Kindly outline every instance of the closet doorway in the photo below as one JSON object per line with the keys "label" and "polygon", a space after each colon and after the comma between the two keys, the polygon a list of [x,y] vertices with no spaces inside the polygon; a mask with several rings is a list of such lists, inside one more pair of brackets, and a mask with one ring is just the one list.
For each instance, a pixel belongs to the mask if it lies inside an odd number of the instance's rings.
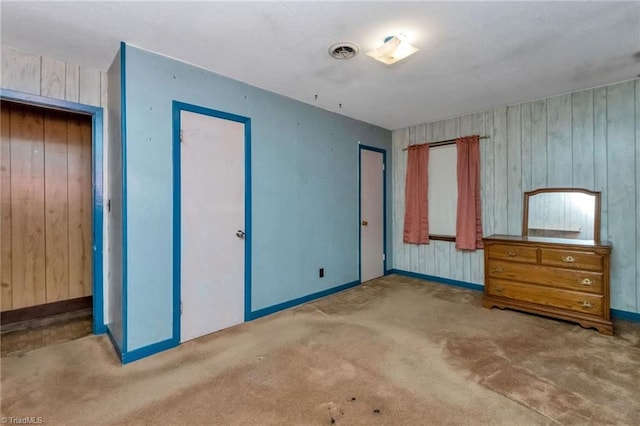
{"label": "closet doorway", "polygon": [[88,328],[85,324],[80,328],[90,334],[93,285],[92,160],[92,115],[69,112],[22,104],[3,100],[1,106],[1,151],[0,155],[1,177],[1,274],[0,301],[4,331],[8,324],[30,322],[35,329],[34,321],[47,325],[54,325],[46,319],[83,311],[89,322]]}

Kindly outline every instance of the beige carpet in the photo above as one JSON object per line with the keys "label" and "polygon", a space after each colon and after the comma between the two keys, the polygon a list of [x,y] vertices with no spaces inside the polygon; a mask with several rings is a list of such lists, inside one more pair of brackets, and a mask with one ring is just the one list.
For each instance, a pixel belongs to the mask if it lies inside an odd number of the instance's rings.
{"label": "beige carpet", "polygon": [[510,311],[482,309],[480,293],[393,275],[324,299],[189,342],[179,347],[125,366],[120,365],[106,336],[92,336],[2,359],[2,416],[41,416],[45,424],[88,424],[373,425],[485,424],[498,425],[581,424],[640,424],[640,324],[616,322],[616,336],[608,337],[576,325]]}

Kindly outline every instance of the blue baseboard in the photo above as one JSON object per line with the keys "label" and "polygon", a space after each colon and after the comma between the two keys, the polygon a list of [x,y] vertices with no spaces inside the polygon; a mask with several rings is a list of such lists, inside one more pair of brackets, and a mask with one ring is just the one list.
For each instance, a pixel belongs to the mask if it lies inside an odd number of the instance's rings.
{"label": "blue baseboard", "polygon": [[615,309],[611,309],[610,311],[613,319],[623,320],[640,323],[640,313],[636,313],[622,310]]}
{"label": "blue baseboard", "polygon": [[468,289],[479,291],[484,291],[484,286],[477,284],[470,283],[456,280],[439,277],[435,276],[416,273],[402,270],[393,269],[389,272],[413,278],[417,278],[429,281],[445,284]]}
{"label": "blue baseboard", "polygon": [[298,305],[342,291],[351,288],[360,284],[360,281],[354,281],[349,283],[325,290],[275,305],[257,310],[258,311],[252,311],[249,315],[249,319],[252,320]]}
{"label": "blue baseboard", "polygon": [[98,335],[107,333],[107,326],[104,324],[93,323],[93,334]]}
{"label": "blue baseboard", "polygon": [[119,359],[122,360],[122,351],[119,345],[108,326],[106,326],[106,331],[110,341]]}
{"label": "blue baseboard", "polygon": [[166,340],[142,347],[122,354],[121,359],[123,364],[127,364],[129,363],[149,356],[180,345],[178,341],[172,338]]}

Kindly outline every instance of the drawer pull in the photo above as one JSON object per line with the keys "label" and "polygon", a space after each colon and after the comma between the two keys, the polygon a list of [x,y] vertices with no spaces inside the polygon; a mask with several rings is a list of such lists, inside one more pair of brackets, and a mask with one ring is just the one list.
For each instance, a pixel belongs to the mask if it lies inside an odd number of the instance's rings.
{"label": "drawer pull", "polygon": [[496,294],[497,293],[502,293],[504,290],[504,288],[502,287],[495,287]]}
{"label": "drawer pull", "polygon": [[572,256],[563,256],[562,259],[563,262],[570,263],[575,263],[577,259]]}
{"label": "drawer pull", "polygon": [[590,286],[594,285],[594,281],[589,278],[585,278],[581,280],[580,281],[581,284],[586,286]]}
{"label": "drawer pull", "polygon": [[519,253],[512,251],[508,251],[506,252],[507,256],[512,257],[518,256],[516,255]]}
{"label": "drawer pull", "polygon": [[503,268],[502,267],[498,267],[493,269],[490,271],[496,273],[500,273],[504,272]]}
{"label": "drawer pull", "polygon": [[592,308],[592,304],[586,301],[583,301],[581,304],[582,307],[586,309],[588,309]]}

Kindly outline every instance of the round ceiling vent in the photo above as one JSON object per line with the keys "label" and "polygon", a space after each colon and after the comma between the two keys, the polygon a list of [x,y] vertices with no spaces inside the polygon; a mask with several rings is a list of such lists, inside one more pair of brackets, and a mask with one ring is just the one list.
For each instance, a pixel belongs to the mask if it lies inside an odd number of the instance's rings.
{"label": "round ceiling vent", "polygon": [[359,47],[355,43],[349,42],[342,42],[332,45],[329,49],[329,55],[336,59],[343,60],[352,58],[357,55],[359,51]]}

